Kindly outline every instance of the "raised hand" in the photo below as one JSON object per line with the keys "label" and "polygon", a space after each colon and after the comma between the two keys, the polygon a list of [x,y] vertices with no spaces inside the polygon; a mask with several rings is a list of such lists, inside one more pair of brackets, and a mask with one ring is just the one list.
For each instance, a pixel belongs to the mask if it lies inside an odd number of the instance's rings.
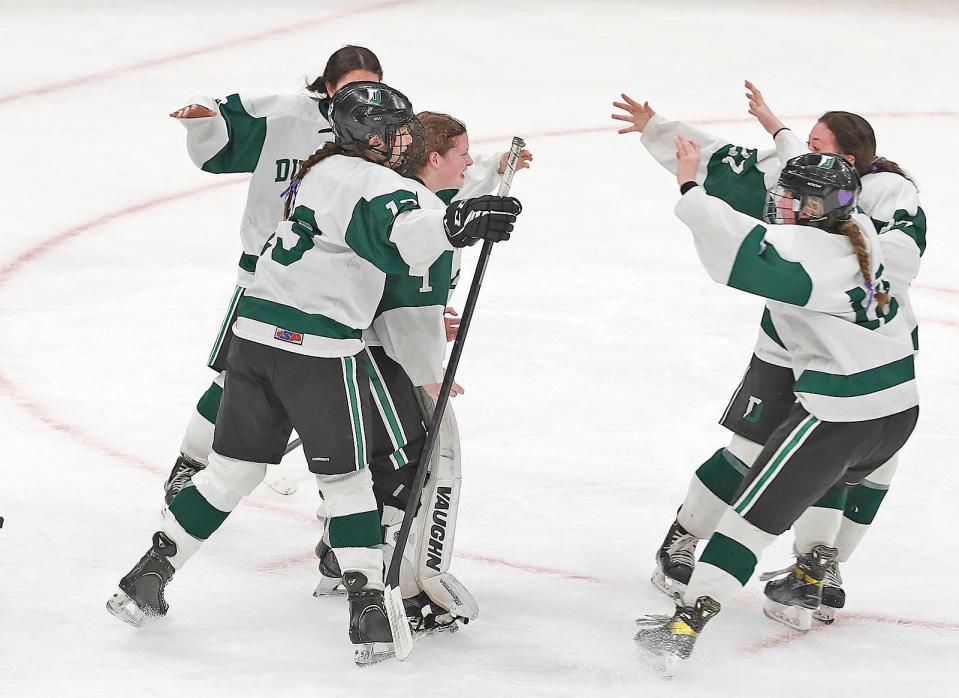
{"label": "raised hand", "polygon": [[690,181],[695,181],[699,166],[701,155],[701,148],[695,141],[679,136],[676,139],[677,177],[677,182],[682,185]]}
{"label": "raised hand", "polygon": [[768,133],[773,135],[784,127],[783,123],[779,120],[767,105],[760,90],[752,83],[746,79],[744,84],[747,89],[746,97],[749,104],[748,110],[750,114],[754,116]]}
{"label": "raised hand", "polygon": [[[525,149],[521,150],[516,164],[515,171],[519,171],[530,167],[529,163],[533,160],[533,156],[531,152]],[[498,174],[503,175],[505,171],[509,153],[504,153],[499,161]]]}
{"label": "raised hand", "polygon": [[216,116],[217,112],[208,108],[195,104],[193,104],[170,113],[170,117],[178,119],[183,119],[202,118]]}
{"label": "raised hand", "polygon": [[650,119],[655,115],[655,111],[650,107],[648,102],[640,103],[634,100],[624,93],[621,94],[623,102],[614,101],[612,105],[628,113],[622,114],[615,113],[611,115],[614,120],[627,122],[632,125],[618,130],[618,134],[623,134],[634,132],[642,133],[645,129]]}

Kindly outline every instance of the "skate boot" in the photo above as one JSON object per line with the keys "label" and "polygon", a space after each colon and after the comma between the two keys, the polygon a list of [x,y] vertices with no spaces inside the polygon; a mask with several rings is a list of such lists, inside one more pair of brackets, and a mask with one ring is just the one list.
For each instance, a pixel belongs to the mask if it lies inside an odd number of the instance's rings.
{"label": "skate boot", "polygon": [[321,539],[314,550],[319,560],[320,581],[313,593],[313,597],[332,596],[338,596],[346,594],[346,590],[343,586],[343,582],[339,565],[332,548]]}
{"label": "skate boot", "polygon": [[647,662],[656,668],[667,677],[674,676],[683,660],[688,659],[698,636],[707,622],[721,610],[721,604],[708,596],[700,596],[692,607],[677,607],[674,616],[652,615],[641,618],[636,621],[641,628],[634,638]]}
{"label": "skate boot", "polygon": [[197,473],[205,468],[206,466],[182,454],[178,458],[167,480],[164,484],[165,497],[164,497],[166,505],[169,506],[175,497],[189,480]]}
{"label": "skate boot", "polygon": [[461,620],[464,624],[468,623],[468,618],[459,618],[434,603],[425,592],[420,592],[417,596],[409,598],[403,600],[404,605],[414,638],[424,637],[445,632],[456,632],[459,627],[457,620]]}
{"label": "skate boot", "polygon": [[356,647],[354,658],[356,664],[361,666],[379,662],[394,656],[393,639],[385,609],[383,590],[367,588],[368,581],[365,575],[357,571],[347,571],[343,576],[343,582],[348,594],[350,613],[349,638]]}
{"label": "skate boot", "polygon": [[678,522],[674,520],[663,543],[656,555],[656,567],[650,581],[665,594],[678,601],[684,592],[691,576],[695,563],[695,552],[699,539],[687,532]]}
{"label": "skate boot", "polygon": [[[810,553],[798,556],[796,564],[788,568],[764,574],[759,578],[763,581],[770,580],[765,587],[766,601],[764,605],[764,613],[770,618],[802,632],[808,631],[811,626],[812,612],[821,606],[823,583],[828,568],[834,561],[838,551],[822,544],[813,547]],[[778,579],[773,578],[786,575]]]}
{"label": "skate boot", "polygon": [[823,580],[821,605],[813,613],[814,618],[825,624],[830,624],[834,622],[837,609],[843,608],[845,604],[845,593],[842,587],[842,580],[839,570],[838,562],[833,561],[826,569],[826,574]]}
{"label": "skate boot", "polygon": [[175,571],[168,558],[176,554],[176,544],[161,530],[153,535],[153,545],[129,573],[120,580],[118,592],[106,603],[107,610],[116,617],[135,627],[140,627],[147,617],[164,617],[169,609],[164,597],[164,591]]}

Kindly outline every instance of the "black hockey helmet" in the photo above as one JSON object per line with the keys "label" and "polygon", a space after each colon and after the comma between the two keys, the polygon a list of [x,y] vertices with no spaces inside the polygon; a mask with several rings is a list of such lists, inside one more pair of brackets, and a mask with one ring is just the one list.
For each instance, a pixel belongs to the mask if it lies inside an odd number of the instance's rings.
{"label": "black hockey helmet", "polygon": [[[349,151],[353,151],[365,158],[407,175],[423,160],[425,143],[422,127],[416,117],[411,103],[406,96],[397,90],[379,82],[360,81],[347,84],[334,95],[330,109],[330,120],[335,138],[335,142]],[[379,141],[373,144],[369,142],[374,136]]]}
{"label": "black hockey helmet", "polygon": [[852,165],[839,154],[821,153],[807,153],[791,159],[786,163],[775,186],[768,191],[765,204],[764,221],[775,224],[809,225],[822,228],[832,228],[834,224],[848,219],[855,210],[861,187],[860,177]]}

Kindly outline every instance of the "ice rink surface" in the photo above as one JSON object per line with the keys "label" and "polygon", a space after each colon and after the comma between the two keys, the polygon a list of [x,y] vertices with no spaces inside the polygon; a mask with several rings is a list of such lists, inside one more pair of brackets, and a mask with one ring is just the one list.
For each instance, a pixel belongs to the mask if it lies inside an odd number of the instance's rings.
{"label": "ice rink surface", "polygon": [[[959,326],[955,187],[959,9],[950,2],[459,2],[433,0],[137,2],[0,1],[0,119],[3,141],[0,259],[0,415],[2,450],[0,557],[0,696],[399,696],[450,694],[516,696],[951,695],[959,675],[957,434]],[[214,375],[203,364],[233,287],[245,178],[203,174],[187,159],[183,129],[166,115],[196,94],[295,92],[345,42],[375,49],[391,83],[409,95],[417,108],[448,111],[467,121],[476,150],[503,150],[514,133],[525,137],[537,159],[513,184],[525,208],[513,240],[495,249],[459,377],[468,393],[455,401],[464,443],[464,488],[453,570],[482,604],[481,618],[455,635],[423,640],[408,661],[357,669],[346,635],[345,601],[314,598],[317,495],[298,452],[282,466],[301,488],[288,498],[260,488],[175,578],[167,593],[172,612],[163,622],[135,631],[108,615],[103,604],[157,530],[162,488],[191,409]],[[763,302],[711,283],[695,256],[690,235],[672,214],[677,185],[645,153],[636,135],[618,136],[608,114],[620,91],[649,100],[660,113],[702,125],[736,143],[766,146],[769,138],[747,115],[742,80],[762,87],[769,102],[800,135],[827,109],[858,111],[873,122],[882,154],[901,163],[917,177],[931,229],[914,301],[922,326],[920,422],[874,528],[844,571],[849,602],[837,624],[800,636],[764,618],[756,580],[711,624],[681,677],[667,683],[638,661],[633,649],[634,618],[671,606],[648,582],[653,557],[695,466],[729,438],[716,422],[747,364]],[[760,561],[759,572],[788,563],[788,534]]]}

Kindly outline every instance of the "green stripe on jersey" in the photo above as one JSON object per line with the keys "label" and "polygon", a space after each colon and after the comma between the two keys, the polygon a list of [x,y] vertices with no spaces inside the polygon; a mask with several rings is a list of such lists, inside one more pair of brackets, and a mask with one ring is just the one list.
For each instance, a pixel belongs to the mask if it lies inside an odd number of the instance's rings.
{"label": "green stripe on jersey", "polygon": [[213,173],[253,173],[256,167],[265,141],[267,126],[265,117],[256,118],[247,113],[242,104],[238,94],[232,94],[219,107],[219,113],[226,123],[228,135],[228,142],[219,152],[202,165],[202,170]]}
{"label": "green stripe on jersey", "polygon": [[435,192],[436,196],[447,206],[451,204],[454,197],[458,194],[459,190],[457,189],[446,189]]}
{"label": "green stripe on jersey", "polygon": [[382,297],[376,312],[377,316],[384,312],[398,308],[412,307],[445,306],[449,296],[451,281],[453,252],[448,251],[443,253],[429,269],[425,277],[396,274],[387,274]]}
{"label": "green stripe on jersey", "polygon": [[726,572],[738,580],[740,584],[745,585],[754,572],[757,561],[756,555],[746,546],[716,531],[712,536],[701,556],[699,563],[710,564]]}
{"label": "green stripe on jersey", "polygon": [[361,339],[361,330],[349,327],[321,314],[310,314],[289,306],[262,299],[244,295],[237,308],[237,315],[248,318],[291,331],[336,339]]}
{"label": "green stripe on jersey", "polygon": [[771,340],[784,349],[786,348],[777,332],[772,320],[770,312],[767,307],[764,310],[761,322],[761,329],[767,336]]}
{"label": "green stripe on jersey", "polygon": [[417,195],[411,191],[400,190],[376,197],[370,200],[360,199],[355,206],[345,233],[345,241],[356,254],[365,259],[387,274],[409,274],[409,267],[402,258],[396,246],[390,239],[394,219],[399,213],[420,208]]}
{"label": "green stripe on jersey", "polygon": [[[887,232],[894,230],[900,230],[911,238],[917,246],[922,257],[926,248],[926,236],[927,226],[925,214],[921,207],[917,207],[917,212],[915,216],[910,215],[906,210],[900,209],[896,210],[892,219],[893,224]],[[882,232],[891,221],[881,221],[873,218],[872,221],[878,233]]]}
{"label": "green stripe on jersey", "polygon": [[800,306],[804,306],[812,294],[812,281],[802,264],[785,260],[781,257],[773,245],[763,240],[767,228],[761,225],[756,225],[741,243],[727,282],[729,286],[764,297]]}
{"label": "green stripe on jersey", "polygon": [[877,367],[849,375],[832,374],[824,372],[805,370],[794,385],[794,392],[824,395],[832,397],[853,397],[871,394],[897,386],[915,379],[914,360],[913,354],[902,359]]}
{"label": "green stripe on jersey", "polygon": [[763,173],[757,169],[757,151],[730,145],[718,149],[712,156],[707,166],[704,188],[709,195],[722,199],[736,210],[757,219],[762,218],[766,194],[766,187]]}
{"label": "green stripe on jersey", "polygon": [[247,253],[242,253],[239,262],[240,268],[250,273],[254,273],[257,265],[258,257]]}

